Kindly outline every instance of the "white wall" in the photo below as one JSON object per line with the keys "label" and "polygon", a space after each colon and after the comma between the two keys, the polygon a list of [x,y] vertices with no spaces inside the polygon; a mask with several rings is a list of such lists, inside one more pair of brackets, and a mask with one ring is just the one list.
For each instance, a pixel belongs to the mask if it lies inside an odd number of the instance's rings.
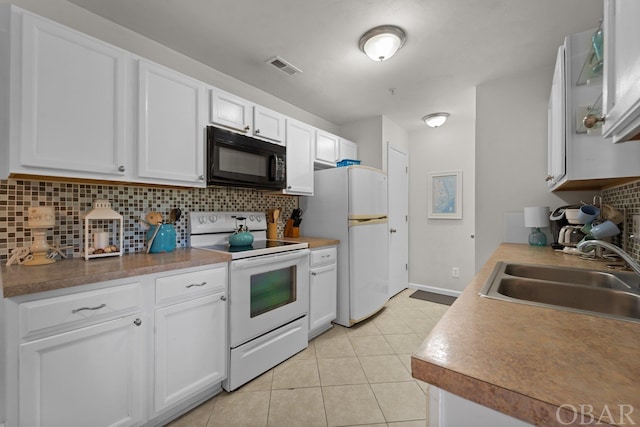
{"label": "white wall", "polygon": [[383,124],[383,120],[382,116],[374,116],[344,125],[340,127],[340,135],[357,143],[358,147],[358,158],[362,163],[360,164],[380,169],[383,168],[382,158]]}
{"label": "white wall", "polygon": [[338,127],[334,124],[299,108],[276,97],[199,62],[143,36],[74,5],[63,0],[0,0],[0,3],[10,3],[104,41],[163,65],[254,102],[282,113],[329,132],[337,133]]}
{"label": "white wall", "polygon": [[[450,94],[449,104],[458,106],[444,126],[437,128],[424,128],[409,134],[410,205],[409,240],[409,280],[413,285],[428,286],[458,292],[463,290],[475,274],[474,261],[474,242],[471,236],[474,232],[475,218],[475,88],[469,88]],[[427,219],[427,189],[429,172],[454,171],[462,171],[463,181],[462,220]],[[452,267],[459,267],[460,278],[452,278]]]}
{"label": "white wall", "polygon": [[550,66],[478,85],[476,93],[476,227],[476,271],[485,263],[504,238],[503,218],[505,212],[522,212],[525,206],[548,206],[552,209],[584,200],[592,200],[593,192],[548,192],[544,178],[547,173],[547,107],[554,67]]}

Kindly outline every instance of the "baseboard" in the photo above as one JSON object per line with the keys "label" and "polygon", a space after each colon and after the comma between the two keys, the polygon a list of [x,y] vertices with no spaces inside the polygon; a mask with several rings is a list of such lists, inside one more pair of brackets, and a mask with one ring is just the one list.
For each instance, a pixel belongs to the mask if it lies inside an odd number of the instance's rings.
{"label": "baseboard", "polygon": [[412,283],[409,283],[409,288],[419,290],[445,295],[449,296],[456,297],[460,296],[462,292],[428,285]]}

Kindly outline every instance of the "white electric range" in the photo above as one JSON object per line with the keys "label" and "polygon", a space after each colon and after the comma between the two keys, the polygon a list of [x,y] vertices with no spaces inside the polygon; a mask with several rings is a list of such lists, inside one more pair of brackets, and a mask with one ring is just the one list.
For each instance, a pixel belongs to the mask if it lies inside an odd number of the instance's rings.
{"label": "white electric range", "polygon": [[[266,239],[267,220],[265,212],[190,212],[189,217],[189,246],[200,249],[230,253],[232,257],[229,267],[229,366],[228,377],[222,385],[227,391],[232,391],[307,347],[308,343],[309,277],[309,251],[307,243],[297,243]],[[228,245],[229,237],[242,223],[246,224],[255,239],[252,245],[241,247]]]}

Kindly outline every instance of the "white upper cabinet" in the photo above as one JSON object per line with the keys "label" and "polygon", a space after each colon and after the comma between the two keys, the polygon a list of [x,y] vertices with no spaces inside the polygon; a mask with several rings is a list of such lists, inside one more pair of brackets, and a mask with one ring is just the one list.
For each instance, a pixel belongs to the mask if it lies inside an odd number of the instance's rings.
{"label": "white upper cabinet", "polygon": [[239,97],[213,87],[210,92],[210,121],[215,124],[243,133],[248,134],[252,134],[252,103]]}
{"label": "white upper cabinet", "polygon": [[254,125],[253,132],[254,136],[262,138],[285,146],[285,116],[272,110],[257,105],[253,107],[253,121]]}
{"label": "white upper cabinet", "polygon": [[248,135],[283,145],[285,140],[285,116],[272,110],[256,105],[249,101],[229,93],[216,88],[211,88],[211,94],[210,121],[214,124]]}
{"label": "white upper cabinet", "polygon": [[7,170],[2,175],[16,173],[108,179],[119,179],[127,173],[125,150],[127,102],[125,98],[127,65],[130,58],[127,52],[83,34],[16,8],[5,6],[1,11],[3,21],[10,22],[11,31],[2,33],[2,45],[11,46],[9,56],[2,59],[6,72],[11,62],[10,72],[2,73],[2,87],[10,92],[10,106],[3,100],[3,115],[11,113],[10,150],[9,165],[3,164]]}
{"label": "white upper cabinet", "polygon": [[637,22],[640,15],[640,3],[636,0],[605,0],[604,17],[604,72],[603,105],[605,121],[603,128],[604,137],[612,137],[613,142],[620,142],[632,139],[636,140],[640,139],[640,27]]}
{"label": "white upper cabinet", "polygon": [[306,195],[308,196],[313,195],[314,187],[314,176],[313,153],[315,134],[315,129],[309,125],[287,118],[286,123],[287,169],[287,189],[283,191],[285,194]]}
{"label": "white upper cabinet", "polygon": [[337,156],[336,161],[339,161],[347,159],[352,160],[358,160],[357,153],[357,143],[347,140],[343,138],[340,138],[339,143],[338,155]]}
{"label": "white upper cabinet", "polygon": [[337,136],[321,130],[317,130],[316,134],[315,155],[315,161],[317,165],[328,167],[335,167],[335,163],[339,153],[339,142],[340,138]]}
{"label": "white upper cabinet", "polygon": [[621,179],[631,180],[640,175],[637,161],[640,157],[640,144],[611,144],[609,139],[604,138],[600,129],[595,128],[587,129],[583,123],[583,118],[589,114],[599,115],[603,82],[592,62],[593,50],[592,36],[598,29],[593,29],[568,36],[559,50],[551,93],[549,110],[548,173],[546,179],[548,187],[552,190],[579,190],[598,189],[605,185],[617,182]]}
{"label": "white upper cabinet", "polygon": [[206,183],[204,173],[204,131],[207,121],[206,87],[204,83],[159,65],[140,59],[138,63],[138,165],[137,176],[143,181],[204,187]]}

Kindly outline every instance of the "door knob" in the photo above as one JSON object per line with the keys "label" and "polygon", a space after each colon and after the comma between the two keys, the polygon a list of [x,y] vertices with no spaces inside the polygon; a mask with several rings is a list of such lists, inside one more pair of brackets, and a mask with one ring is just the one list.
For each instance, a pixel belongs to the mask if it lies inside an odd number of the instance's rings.
{"label": "door knob", "polygon": [[390,231],[390,233],[395,233],[398,231],[394,228],[392,228],[388,231]]}

